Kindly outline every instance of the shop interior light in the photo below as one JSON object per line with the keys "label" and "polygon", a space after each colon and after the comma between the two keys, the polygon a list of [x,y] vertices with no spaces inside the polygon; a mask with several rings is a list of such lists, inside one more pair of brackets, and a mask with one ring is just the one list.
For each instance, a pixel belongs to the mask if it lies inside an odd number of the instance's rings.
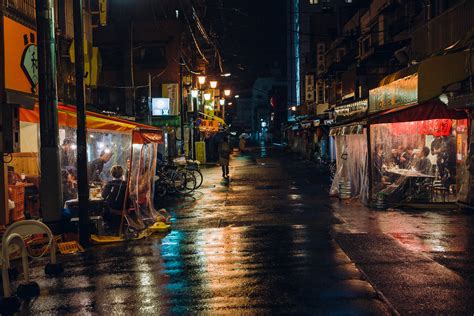
{"label": "shop interior light", "polygon": [[76,150],[77,149],[77,145],[75,144],[73,144],[69,147],[73,150]]}
{"label": "shop interior light", "polygon": [[224,91],[224,95],[226,96],[230,96],[231,92],[231,90],[227,89],[225,90]]}
{"label": "shop interior light", "polygon": [[210,81],[209,84],[210,82],[210,86],[213,90],[214,89],[217,87],[218,82],[216,81]]}
{"label": "shop interior light", "polygon": [[103,149],[105,146],[106,145],[102,142],[98,142],[97,145],[97,146],[99,149]]}
{"label": "shop interior light", "polygon": [[292,111],[296,111],[296,106],[292,106],[291,109]]}
{"label": "shop interior light", "polygon": [[225,99],[220,99],[219,102],[221,106],[225,105]]}
{"label": "shop interior light", "polygon": [[207,101],[209,101],[211,98],[211,94],[209,93],[205,93],[204,95],[204,99]]}
{"label": "shop interior light", "polygon": [[196,77],[198,78],[199,85],[200,83],[201,85],[205,83],[206,81],[206,76],[200,76]]}
{"label": "shop interior light", "polygon": [[198,96],[199,91],[197,90],[191,90],[191,97],[193,98],[197,98]]}

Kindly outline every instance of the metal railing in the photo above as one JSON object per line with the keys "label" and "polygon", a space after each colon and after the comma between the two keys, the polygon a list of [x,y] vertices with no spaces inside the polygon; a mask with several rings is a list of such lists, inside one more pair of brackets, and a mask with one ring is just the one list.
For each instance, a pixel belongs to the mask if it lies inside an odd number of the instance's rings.
{"label": "metal railing", "polygon": [[35,0],[6,0],[6,9],[15,13],[19,14],[27,18],[34,20],[36,16],[35,9]]}

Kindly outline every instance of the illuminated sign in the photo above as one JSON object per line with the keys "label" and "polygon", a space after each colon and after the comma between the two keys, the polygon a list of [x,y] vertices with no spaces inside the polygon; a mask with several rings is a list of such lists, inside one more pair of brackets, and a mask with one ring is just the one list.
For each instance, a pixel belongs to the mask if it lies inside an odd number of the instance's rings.
{"label": "illuminated sign", "polygon": [[157,116],[170,115],[170,99],[168,98],[152,98],[152,114],[153,116]]}
{"label": "illuminated sign", "polygon": [[343,105],[337,106],[334,108],[334,113],[336,117],[336,119],[339,118],[344,118],[352,116],[357,114],[361,114],[366,112],[368,108],[368,101],[366,100],[361,100],[359,101]]}
{"label": "illuminated sign", "polygon": [[418,101],[418,73],[413,74],[394,81],[369,91],[369,112],[375,112],[407,105],[416,104]]}
{"label": "illuminated sign", "polygon": [[27,94],[36,94],[37,90],[38,76],[38,58],[36,42],[36,31],[6,17],[3,18],[4,46],[5,70],[5,89],[20,92]]}

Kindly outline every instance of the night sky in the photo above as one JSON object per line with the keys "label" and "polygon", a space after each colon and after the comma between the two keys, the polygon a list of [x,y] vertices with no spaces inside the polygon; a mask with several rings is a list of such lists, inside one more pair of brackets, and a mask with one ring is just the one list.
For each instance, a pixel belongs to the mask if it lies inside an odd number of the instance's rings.
{"label": "night sky", "polygon": [[286,70],[286,0],[224,0],[224,19],[222,35],[219,40],[226,67],[231,67],[234,79],[243,85],[251,85],[256,77],[268,75],[272,67],[278,67],[283,76]]}

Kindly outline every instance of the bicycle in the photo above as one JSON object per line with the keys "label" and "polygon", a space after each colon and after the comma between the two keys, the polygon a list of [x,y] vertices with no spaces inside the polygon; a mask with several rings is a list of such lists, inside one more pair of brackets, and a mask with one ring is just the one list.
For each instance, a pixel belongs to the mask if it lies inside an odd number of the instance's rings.
{"label": "bicycle", "polygon": [[203,176],[200,170],[200,165],[199,161],[188,159],[185,156],[174,159],[173,162],[179,169],[184,170],[185,170],[192,173],[196,179],[196,187],[193,189],[197,189],[201,187],[203,182]]}
{"label": "bicycle", "polygon": [[184,170],[178,169],[177,167],[168,165],[164,165],[156,169],[158,170],[156,172],[157,179],[155,182],[155,192],[159,197],[163,197],[168,193],[173,193],[188,194],[195,190],[196,183],[196,179],[193,174]]}

